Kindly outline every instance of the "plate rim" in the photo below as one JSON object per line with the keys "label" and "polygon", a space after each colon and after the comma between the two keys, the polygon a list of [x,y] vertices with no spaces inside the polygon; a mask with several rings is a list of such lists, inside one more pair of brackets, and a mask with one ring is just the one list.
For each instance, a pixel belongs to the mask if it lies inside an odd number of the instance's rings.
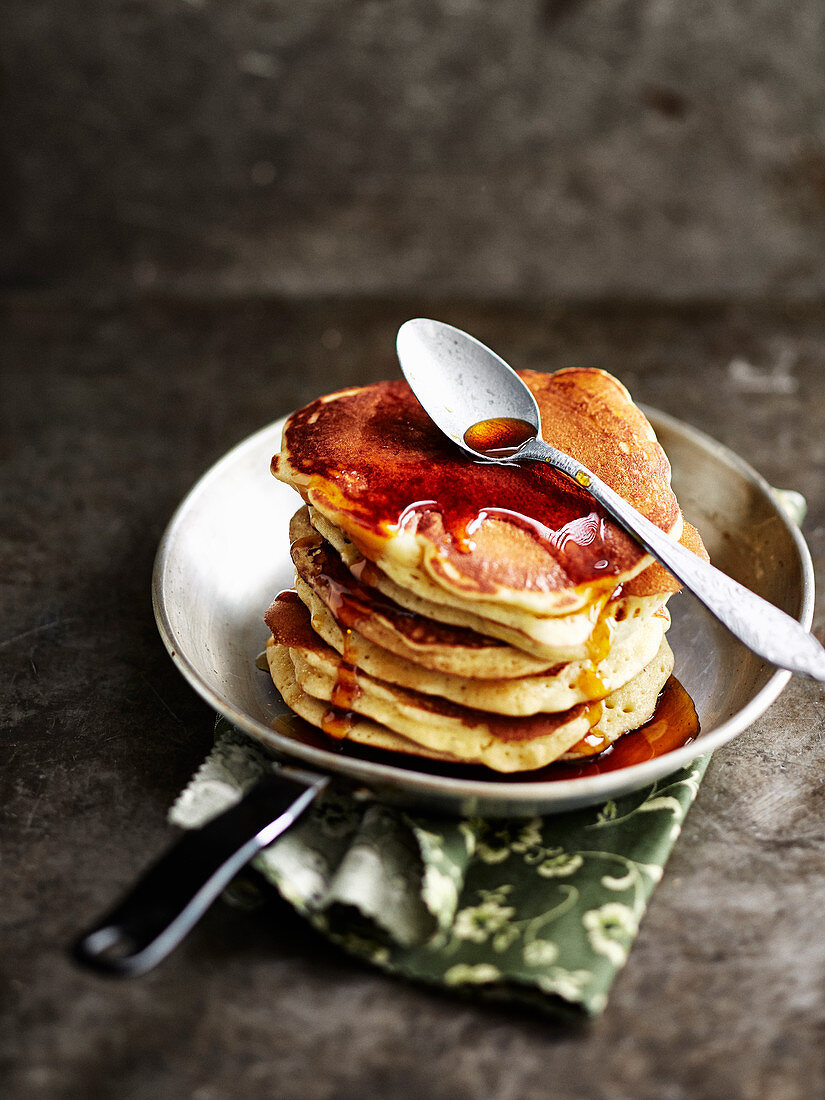
{"label": "plate rim", "polygon": [[[759,691],[738,711],[688,745],[662,756],[619,770],[582,777],[558,780],[459,779],[392,764],[346,756],[293,740],[228,703],[203,678],[179,645],[167,613],[163,584],[176,531],[194,503],[243,451],[256,449],[264,438],[280,433],[287,418],[287,413],[240,440],[202,473],[176,507],[161,536],[153,564],[151,585],[153,609],[159,634],[175,666],[192,688],[219,714],[273,750],[292,760],[375,789],[375,797],[401,793],[409,804],[435,800],[454,803],[461,813],[475,805],[500,806],[508,813],[553,813],[588,805],[644,787],[726,744],[760,717],[778,697],[792,677],[790,671],[777,669]],[[658,434],[660,425],[689,438],[735,467],[771,504],[795,546],[802,577],[798,621],[809,630],[814,614],[814,570],[810,551],[799,526],[786,511],[769,482],[742,457],[700,429],[648,405],[639,404]]]}

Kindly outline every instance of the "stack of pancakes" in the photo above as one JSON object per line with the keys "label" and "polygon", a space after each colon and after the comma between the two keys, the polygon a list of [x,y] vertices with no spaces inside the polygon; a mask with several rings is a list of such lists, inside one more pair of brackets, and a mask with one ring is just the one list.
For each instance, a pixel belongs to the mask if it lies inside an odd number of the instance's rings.
{"label": "stack of pancakes", "polygon": [[[272,467],[276,477],[294,487],[305,501],[289,527],[296,587],[278,595],[265,615],[271,632],[266,657],[274,683],[291,710],[332,737],[399,752],[487,766],[501,772],[525,771],[606,751],[619,736],[647,722],[674,664],[665,635],[671,619],[665,604],[680,585],[601,510],[583,489],[549,467],[530,462],[518,467],[473,460],[445,439],[423,411],[405,382],[393,381],[339,392],[319,399],[289,417]],[[538,401],[544,437],[585,464],[660,528],[699,555],[707,557],[699,535],[683,518],[670,485],[670,465],[650,425],[620,382],[601,370],[575,368],[551,374],[520,373]]]}

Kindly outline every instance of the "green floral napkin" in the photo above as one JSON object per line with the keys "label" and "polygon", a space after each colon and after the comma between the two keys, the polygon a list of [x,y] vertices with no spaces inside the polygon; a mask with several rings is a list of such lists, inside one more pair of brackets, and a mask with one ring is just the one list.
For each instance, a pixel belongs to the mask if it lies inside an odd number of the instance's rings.
{"label": "green floral napkin", "polygon": [[[603,1010],[611,983],[627,957],[645,907],[679,832],[710,755],[648,788],[599,806],[544,818],[504,820],[429,818],[354,797],[344,783],[330,785],[299,823],[259,855],[252,865],[319,931],[346,950],[390,972],[460,992],[527,1003],[568,1016],[592,1017]],[[184,827],[196,827],[237,799],[266,769],[278,767],[263,749],[222,719],[218,719],[215,748],[171,810],[170,820]]]}

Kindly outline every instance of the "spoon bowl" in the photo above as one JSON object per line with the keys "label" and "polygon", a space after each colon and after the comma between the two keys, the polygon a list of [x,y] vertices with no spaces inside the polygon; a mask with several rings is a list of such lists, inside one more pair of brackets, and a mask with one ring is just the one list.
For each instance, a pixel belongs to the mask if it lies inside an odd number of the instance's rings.
{"label": "spoon bowl", "polygon": [[540,412],[534,397],[512,368],[502,359],[478,340],[458,328],[433,320],[418,318],[406,322],[400,327],[397,337],[397,353],[406,379],[422,406],[444,434],[469,454],[484,458],[492,457],[468,443],[465,435],[473,426],[493,420],[519,421],[531,426],[533,439],[540,434]]}

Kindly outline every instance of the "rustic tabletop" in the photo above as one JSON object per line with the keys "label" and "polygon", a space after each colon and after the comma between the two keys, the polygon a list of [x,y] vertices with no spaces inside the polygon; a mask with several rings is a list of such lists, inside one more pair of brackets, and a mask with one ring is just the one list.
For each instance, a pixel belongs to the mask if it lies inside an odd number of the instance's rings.
{"label": "rustic tabletop", "polygon": [[[280,902],[249,913],[218,902],[179,950],[150,975],[118,983],[83,972],[68,959],[66,945],[174,836],[166,811],[210,747],[213,715],[173,668],[154,626],[149,589],[154,550],[173,509],[199,475],[236,441],[323,392],[397,374],[393,337],[403,319],[424,313],[466,328],[521,368],[600,365],[623,379],[636,399],[693,424],[741,454],[775,486],[799,490],[809,501],[804,530],[820,578],[825,564],[825,309],[817,306],[490,305],[451,301],[239,301],[227,304],[73,302],[19,294],[4,299],[0,456],[4,470],[0,525],[4,603],[0,653],[4,732],[0,746],[3,832],[0,1075],[7,1097],[295,1097],[304,1100],[359,1096],[524,1099],[543,1097],[804,1097],[825,1091],[825,957],[820,930],[825,896],[825,753],[822,685],[794,679],[767,714],[715,756],[605,1012],[595,1023],[569,1029],[522,1010],[476,1005],[387,977],[333,949]],[[822,638],[825,614],[819,598],[813,628]]]}

